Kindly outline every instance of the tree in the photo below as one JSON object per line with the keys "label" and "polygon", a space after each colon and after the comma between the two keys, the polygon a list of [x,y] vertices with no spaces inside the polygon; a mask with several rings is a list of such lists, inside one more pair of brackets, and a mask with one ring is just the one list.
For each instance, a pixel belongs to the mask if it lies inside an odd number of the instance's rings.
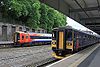
{"label": "tree", "polygon": [[62,14],[50,7],[42,3],[41,3],[37,0],[2,0],[3,4],[1,4],[2,11],[1,11],[4,15],[5,17],[9,17],[8,16],[15,20],[20,21],[25,25],[30,27],[33,28],[41,28],[45,29],[49,32],[51,32],[52,28],[61,26],[65,26],[66,24],[66,17]]}
{"label": "tree", "polygon": [[47,18],[48,11],[48,7],[44,4],[42,2],[40,10],[41,17],[40,18],[40,27],[44,29],[47,29],[47,24],[48,26],[47,22],[48,24],[48,16]]}

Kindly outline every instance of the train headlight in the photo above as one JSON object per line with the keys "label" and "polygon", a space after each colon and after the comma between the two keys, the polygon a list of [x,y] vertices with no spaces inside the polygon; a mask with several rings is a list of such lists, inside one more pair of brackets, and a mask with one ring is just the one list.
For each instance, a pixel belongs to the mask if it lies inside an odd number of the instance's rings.
{"label": "train headlight", "polygon": [[57,42],[52,42],[53,45],[57,44],[55,43]]}
{"label": "train headlight", "polygon": [[52,42],[52,47],[56,47],[56,41],[54,39]]}
{"label": "train headlight", "polygon": [[66,41],[66,43],[68,46],[72,46],[72,42],[70,41]]}
{"label": "train headlight", "polygon": [[53,39],[52,44],[55,45],[56,43],[55,39],[54,41]]}
{"label": "train headlight", "polygon": [[70,43],[70,47],[72,44],[73,43]]}

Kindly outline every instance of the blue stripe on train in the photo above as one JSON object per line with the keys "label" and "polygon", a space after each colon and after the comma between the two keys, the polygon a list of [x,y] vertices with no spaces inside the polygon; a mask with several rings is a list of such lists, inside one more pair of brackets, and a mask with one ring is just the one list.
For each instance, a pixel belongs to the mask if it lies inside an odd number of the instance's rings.
{"label": "blue stripe on train", "polygon": [[42,41],[33,41],[29,43],[31,44],[41,42],[51,42],[53,40],[47,40],[49,41],[44,40]]}

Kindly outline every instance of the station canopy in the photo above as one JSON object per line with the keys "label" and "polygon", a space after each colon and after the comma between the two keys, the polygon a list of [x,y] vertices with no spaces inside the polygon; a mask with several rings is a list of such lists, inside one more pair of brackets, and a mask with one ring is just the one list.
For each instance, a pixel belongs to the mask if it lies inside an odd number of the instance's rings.
{"label": "station canopy", "polygon": [[75,20],[79,23],[90,29],[99,34],[100,34],[100,0],[40,0],[41,2],[46,4],[61,12],[67,16]]}

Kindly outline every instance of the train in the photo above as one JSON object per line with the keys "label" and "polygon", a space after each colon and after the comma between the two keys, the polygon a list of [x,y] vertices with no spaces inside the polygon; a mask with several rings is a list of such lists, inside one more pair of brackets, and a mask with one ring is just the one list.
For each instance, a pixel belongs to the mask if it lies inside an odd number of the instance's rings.
{"label": "train", "polygon": [[86,33],[86,32],[75,29],[69,26],[65,26],[67,27],[62,27],[54,28],[52,31],[52,41],[51,46],[53,51],[52,55],[54,55],[52,56],[58,59],[62,59],[62,58],[66,57],[67,54],[75,53],[76,51],[80,51],[79,50],[84,48],[85,47],[92,45],[92,44],[100,42],[100,36],[99,35],[89,34],[91,33]]}
{"label": "train", "polygon": [[14,40],[14,46],[26,46],[37,45],[50,44],[51,44],[52,38],[52,34],[44,33],[38,33],[28,32],[16,31],[14,34],[13,39],[14,37],[13,42]]}

